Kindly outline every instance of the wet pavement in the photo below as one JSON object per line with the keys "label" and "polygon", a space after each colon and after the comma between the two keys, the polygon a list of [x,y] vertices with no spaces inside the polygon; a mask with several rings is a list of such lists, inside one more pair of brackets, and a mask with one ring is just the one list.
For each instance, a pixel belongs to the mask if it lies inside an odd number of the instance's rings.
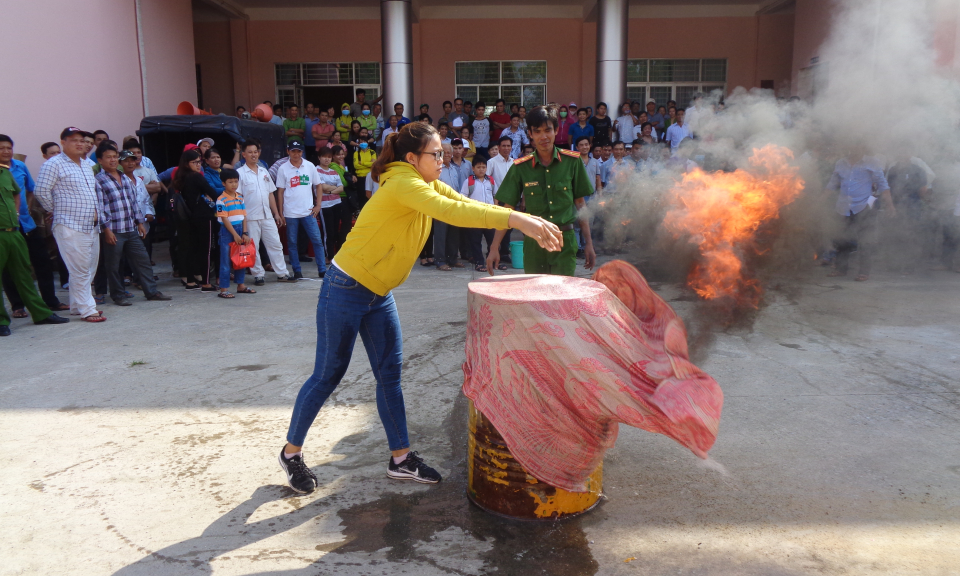
{"label": "wet pavement", "polygon": [[772,281],[760,310],[735,318],[700,302],[667,278],[654,278],[656,288],[688,322],[693,358],[722,385],[726,398],[720,436],[706,464],[667,438],[625,427],[604,463],[604,501],[584,516],[560,522],[513,521],[487,514],[466,499],[467,402],[461,393],[467,281],[479,275],[465,270],[445,274],[416,266],[409,281],[395,292],[405,337],[404,387],[413,446],[446,476],[437,487],[391,481],[384,476],[388,454],[376,411],[373,382],[362,350],[309,434],[305,451],[321,485],[315,494],[299,497],[286,488],[276,461],[296,393],[312,368],[317,280],[291,286],[269,283],[256,296],[227,300],[180,290],[178,281],[161,283],[173,302],[147,302],[138,296],[133,307],[104,306],[108,323],[39,327],[18,319],[0,346],[5,375],[0,381],[0,533],[5,544],[0,574],[460,575],[781,574],[960,574],[960,274],[932,273],[909,277],[876,274],[869,283],[826,277],[820,268]]}

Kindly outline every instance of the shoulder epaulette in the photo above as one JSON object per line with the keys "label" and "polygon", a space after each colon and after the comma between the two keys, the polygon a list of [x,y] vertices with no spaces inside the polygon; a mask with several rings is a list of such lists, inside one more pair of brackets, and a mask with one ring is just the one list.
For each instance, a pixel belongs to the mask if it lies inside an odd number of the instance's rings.
{"label": "shoulder epaulette", "polygon": [[573,157],[579,157],[580,155],[578,151],[569,150],[565,149],[559,149],[560,153]]}
{"label": "shoulder epaulette", "polygon": [[528,155],[514,160],[514,164],[517,165],[522,164],[522,163],[532,159],[534,155]]}

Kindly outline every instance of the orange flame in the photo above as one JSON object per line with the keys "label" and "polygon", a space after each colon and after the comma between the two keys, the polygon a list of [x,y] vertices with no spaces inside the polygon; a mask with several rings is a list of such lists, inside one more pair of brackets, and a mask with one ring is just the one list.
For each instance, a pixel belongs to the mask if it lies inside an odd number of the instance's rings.
{"label": "orange flame", "polygon": [[688,173],[672,188],[671,207],[663,223],[678,238],[687,237],[698,246],[700,258],[688,276],[688,285],[706,300],[732,296],[739,303],[757,307],[762,290],[759,283],[744,272],[744,251],[757,251],[753,243],[756,232],[762,224],[778,218],[780,209],[794,200],[803,189],[804,183],[798,174],[798,168],[792,165],[793,155],[790,150],[773,144],[753,151],[748,170],[739,169],[731,173],[718,172],[708,173],[698,169]]}

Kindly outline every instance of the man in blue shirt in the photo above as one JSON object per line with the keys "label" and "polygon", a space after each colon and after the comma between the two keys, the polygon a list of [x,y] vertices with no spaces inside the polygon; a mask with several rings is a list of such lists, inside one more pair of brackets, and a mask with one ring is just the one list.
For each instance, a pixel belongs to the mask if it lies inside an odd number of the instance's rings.
{"label": "man in blue shirt", "polygon": [[[60,302],[56,295],[53,273],[53,269],[42,230],[46,225],[44,221],[36,222],[32,217],[28,206],[33,198],[35,183],[29,170],[23,162],[12,158],[13,148],[13,141],[4,135],[0,135],[0,147],[5,149],[9,146],[9,160],[7,160],[4,152],[0,150],[0,164],[8,164],[10,173],[20,190],[20,198],[18,214],[20,226],[20,233],[24,236],[30,261],[35,273],[39,290],[44,303],[53,311],[69,310],[69,306]],[[14,318],[26,318],[27,314],[23,300],[16,288],[11,275],[6,270],[2,277],[4,290],[11,303]]]}
{"label": "man in blue shirt", "polygon": [[870,277],[872,254],[876,244],[878,210],[875,206],[878,196],[887,215],[892,217],[895,213],[889,186],[879,160],[866,154],[866,148],[861,144],[852,145],[846,157],[839,160],[826,188],[840,192],[835,209],[843,219],[843,230],[834,243],[837,254],[836,260],[837,268],[827,276],[833,277],[844,276],[848,273],[850,254],[855,250],[858,255],[859,272],[855,280],[864,282]]}
{"label": "man in blue shirt", "polygon": [[313,126],[319,123],[318,111],[314,103],[306,103],[306,115],[304,119],[305,123],[305,131],[303,141],[305,148],[305,158],[312,163],[317,164],[316,142],[312,132]]}
{"label": "man in blue shirt", "polygon": [[397,127],[398,129],[405,125],[410,123],[412,121],[403,115],[404,109],[404,105],[401,103],[396,103],[394,107],[395,114],[398,118]]}

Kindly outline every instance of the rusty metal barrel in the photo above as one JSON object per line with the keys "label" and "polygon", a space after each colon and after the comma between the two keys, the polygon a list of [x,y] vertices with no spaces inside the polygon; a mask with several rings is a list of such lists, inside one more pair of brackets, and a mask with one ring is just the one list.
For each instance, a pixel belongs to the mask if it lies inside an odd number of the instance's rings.
{"label": "rusty metal barrel", "polygon": [[582,493],[567,491],[541,482],[527,472],[511,454],[507,444],[494,426],[474,405],[472,400],[469,405],[468,466],[468,482],[467,493],[470,500],[479,507],[489,512],[517,519],[542,520],[552,520],[572,517],[588,511],[597,505],[602,493],[602,464],[590,475],[586,483],[587,491]]}

